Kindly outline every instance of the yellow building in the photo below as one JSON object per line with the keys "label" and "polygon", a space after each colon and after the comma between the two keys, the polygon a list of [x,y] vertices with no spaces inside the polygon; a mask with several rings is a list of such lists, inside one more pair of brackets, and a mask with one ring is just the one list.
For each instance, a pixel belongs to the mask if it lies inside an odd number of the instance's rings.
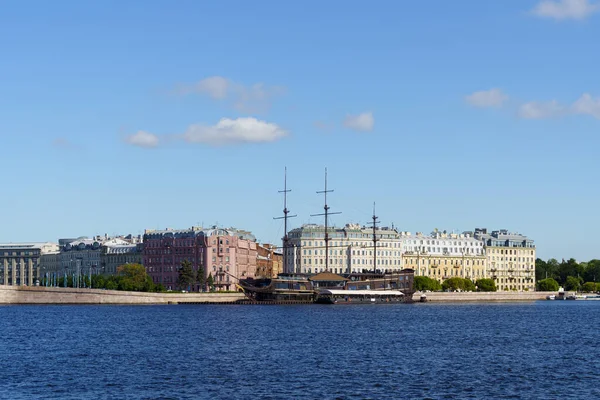
{"label": "yellow building", "polygon": [[483,255],[475,255],[467,254],[458,256],[447,254],[431,254],[427,252],[418,252],[407,251],[402,254],[402,262],[405,268],[410,268],[415,270],[415,276],[425,276],[436,280],[441,283],[445,280],[454,277],[458,277],[470,279],[474,282],[479,279],[486,278],[486,257]]}
{"label": "yellow building", "polygon": [[410,268],[415,270],[415,276],[426,276],[440,282],[453,277],[458,277],[470,279],[475,282],[477,279],[486,278],[486,258],[483,246],[483,242],[473,237],[473,235],[468,233],[459,234],[442,232],[436,230],[429,235],[418,233],[414,235],[408,232],[401,232],[402,252],[402,268]]}
{"label": "yellow building", "polygon": [[498,291],[531,291],[535,290],[535,268],[536,250],[533,240],[529,239],[523,235],[515,233],[510,233],[506,230],[502,230],[494,231],[488,234],[486,229],[476,229],[475,236],[484,242],[487,260],[488,270],[489,277],[495,280]]}

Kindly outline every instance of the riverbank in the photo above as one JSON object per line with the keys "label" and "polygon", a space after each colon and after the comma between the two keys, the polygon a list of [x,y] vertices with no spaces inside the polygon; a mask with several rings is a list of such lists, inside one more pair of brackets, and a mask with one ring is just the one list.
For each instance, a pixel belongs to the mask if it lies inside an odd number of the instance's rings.
{"label": "riverbank", "polygon": [[[177,292],[161,293],[134,292],[94,289],[59,288],[6,286],[0,286],[0,304],[109,304],[136,305],[149,304],[186,304],[234,303],[245,300],[245,296],[241,293],[181,293]],[[545,300],[548,295],[557,293],[551,292],[426,292],[427,302],[443,303],[458,302],[530,302],[540,300]],[[419,302],[422,292],[416,292],[413,297],[413,302]]]}
{"label": "riverbank", "polygon": [[424,293],[420,292],[416,292],[413,297],[413,301],[417,302],[420,301],[421,295],[425,293],[428,302],[528,302],[540,300],[545,300],[548,295],[557,293],[553,292],[508,292],[430,292]]}
{"label": "riverbank", "polygon": [[175,292],[163,293],[131,292],[99,289],[34,287],[0,286],[0,304],[116,304],[124,305],[149,304],[208,303],[233,303],[246,297],[240,293],[181,293]]}

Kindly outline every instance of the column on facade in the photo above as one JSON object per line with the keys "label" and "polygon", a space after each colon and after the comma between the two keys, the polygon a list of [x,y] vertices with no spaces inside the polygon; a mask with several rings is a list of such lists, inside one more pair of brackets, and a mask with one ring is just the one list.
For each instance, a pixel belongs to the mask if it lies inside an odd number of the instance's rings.
{"label": "column on facade", "polygon": [[3,261],[3,285],[7,285],[9,284],[8,279],[8,259],[5,258]]}
{"label": "column on facade", "polygon": [[12,270],[11,283],[14,287],[16,284],[16,278],[17,272],[16,263],[16,259],[12,258],[14,259],[11,259],[12,263],[11,264]]}
{"label": "column on facade", "polygon": [[25,284],[26,279],[25,278],[25,261],[22,257],[19,261],[20,271],[20,276],[19,274],[20,280],[20,286],[24,286]]}
{"label": "column on facade", "polygon": [[28,285],[30,286],[34,286],[35,282],[34,284],[33,277],[34,279],[33,272],[33,262],[31,258],[29,258],[28,261]]}

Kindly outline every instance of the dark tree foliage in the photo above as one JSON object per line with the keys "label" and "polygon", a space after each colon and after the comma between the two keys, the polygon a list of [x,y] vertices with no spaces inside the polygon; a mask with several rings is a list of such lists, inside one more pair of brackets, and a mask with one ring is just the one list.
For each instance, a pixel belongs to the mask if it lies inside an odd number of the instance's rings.
{"label": "dark tree foliage", "polygon": [[191,286],[195,284],[196,280],[196,276],[195,272],[192,267],[192,263],[187,260],[183,260],[178,271],[179,272],[178,281],[179,288],[189,290]]}
{"label": "dark tree foliage", "polygon": [[493,292],[497,291],[497,288],[494,280],[485,278],[484,279],[480,279],[476,281],[477,291],[482,292]]}
{"label": "dark tree foliage", "polygon": [[559,287],[559,285],[557,281],[552,278],[547,278],[549,279],[544,279],[537,282],[537,290],[540,291],[558,291]]}

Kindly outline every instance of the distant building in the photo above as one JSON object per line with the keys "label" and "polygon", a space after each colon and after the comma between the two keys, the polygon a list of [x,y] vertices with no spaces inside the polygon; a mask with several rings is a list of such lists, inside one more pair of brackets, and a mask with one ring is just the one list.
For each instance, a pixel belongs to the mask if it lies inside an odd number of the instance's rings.
{"label": "distant building", "polygon": [[[257,248],[256,239],[250,232],[233,228],[224,229],[215,227],[208,229],[194,227],[183,230],[164,230],[160,231],[146,230],[144,237],[143,262],[147,272],[156,284],[162,284],[168,289],[178,289],[179,268],[184,260],[190,261],[194,270],[202,269],[206,278],[211,274],[216,290],[234,290],[238,279],[255,276],[257,259]],[[195,285],[194,289],[198,291],[199,285]]]}
{"label": "distant building", "polygon": [[49,277],[69,275],[80,275],[115,274],[118,265],[129,263],[141,263],[141,252],[142,240],[141,236],[132,236],[132,235],[112,237],[105,235],[91,238],[85,237],[59,239],[59,246],[57,250],[47,253],[41,257],[40,264],[43,274],[48,273]]}
{"label": "distant building", "polygon": [[486,228],[477,228],[473,235],[484,243],[489,273],[489,277],[495,280],[498,290],[535,291],[535,269],[536,249],[533,240],[523,235],[516,233],[512,233],[504,229],[493,231],[489,234]]}
{"label": "distant building", "polygon": [[279,250],[278,252],[276,246],[269,244],[259,244],[257,247],[257,257],[256,278],[272,278],[276,277],[283,272],[283,255]]}
{"label": "distant building", "polygon": [[36,284],[40,277],[40,259],[46,254],[52,253],[58,251],[58,244],[46,242],[44,243],[16,243],[0,244],[0,264],[2,267],[0,271],[2,274],[0,280],[3,285],[24,286],[22,285],[32,286]]}
{"label": "distant building", "polygon": [[454,277],[470,279],[474,281],[487,277],[486,264],[486,258],[483,243],[468,233],[448,233],[435,230],[429,235],[424,235],[420,233],[401,232],[402,254],[402,263],[404,267],[415,270],[415,276],[425,276],[442,282],[447,279]]}
{"label": "distant building", "polygon": [[103,243],[101,248],[100,261],[100,268],[99,273],[109,275],[113,275],[117,274],[118,267],[122,265],[131,264],[142,264],[143,244],[141,243],[134,244],[117,239],[113,239]]}

